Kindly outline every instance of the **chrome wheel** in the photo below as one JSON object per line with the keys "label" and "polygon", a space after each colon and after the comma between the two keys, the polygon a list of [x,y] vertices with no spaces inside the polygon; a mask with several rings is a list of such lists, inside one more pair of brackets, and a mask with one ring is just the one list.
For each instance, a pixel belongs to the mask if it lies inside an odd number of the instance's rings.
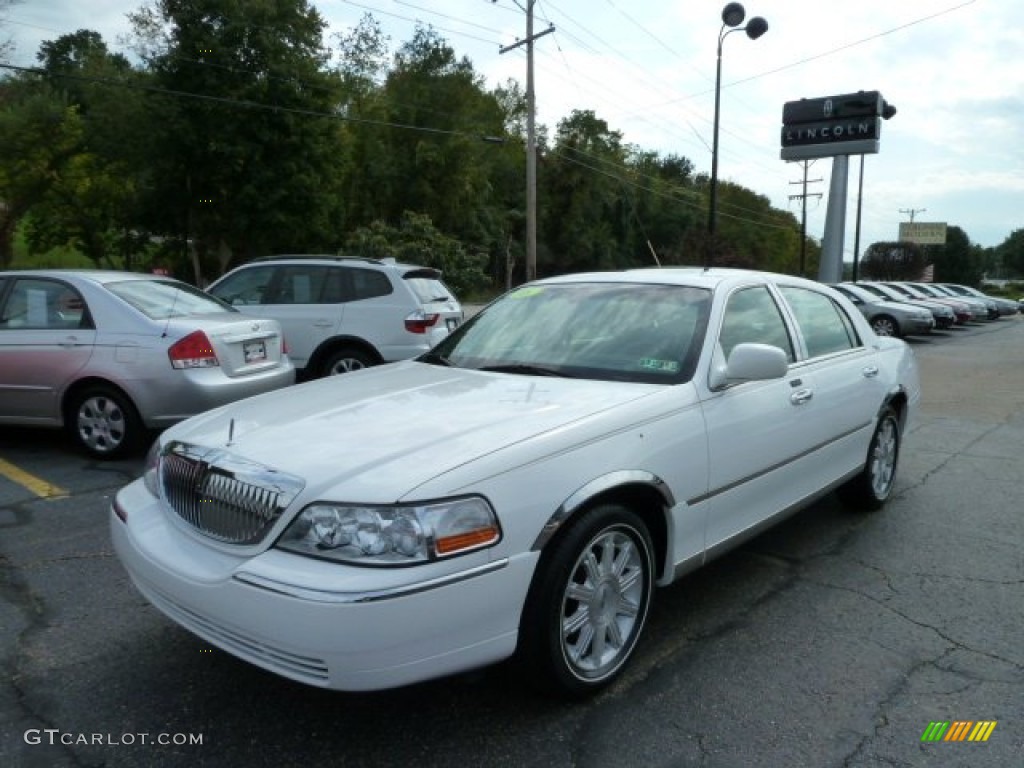
{"label": "chrome wheel", "polygon": [[611,682],[629,660],[642,631],[651,601],[654,578],[654,544],[643,519],[628,507],[608,502],[578,513],[545,548],[520,619],[519,657],[529,666],[532,681],[543,689],[574,697],[592,694]]}
{"label": "chrome wheel", "polygon": [[321,370],[321,376],[332,376],[348,373],[372,366],[375,362],[368,354],[359,349],[353,348],[341,348],[327,357]]}
{"label": "chrome wheel", "polygon": [[844,502],[853,507],[865,510],[876,510],[881,508],[892,493],[898,464],[900,447],[900,429],[899,416],[893,408],[886,406],[880,412],[875,430],[870,441],[864,466],[861,472],[839,488],[840,495]]}
{"label": "chrome wheel", "polygon": [[869,461],[869,479],[873,493],[879,499],[885,499],[890,493],[894,479],[898,453],[898,430],[894,418],[887,416],[880,425],[876,433]]}
{"label": "chrome wheel", "polygon": [[336,359],[328,371],[328,375],[337,375],[354,371],[367,367],[363,361],[357,358],[344,358]]}
{"label": "chrome wheel", "polygon": [[566,661],[582,678],[601,678],[617,667],[628,650],[648,588],[643,559],[633,537],[614,529],[602,532],[589,543],[576,561],[562,601],[561,647]]}

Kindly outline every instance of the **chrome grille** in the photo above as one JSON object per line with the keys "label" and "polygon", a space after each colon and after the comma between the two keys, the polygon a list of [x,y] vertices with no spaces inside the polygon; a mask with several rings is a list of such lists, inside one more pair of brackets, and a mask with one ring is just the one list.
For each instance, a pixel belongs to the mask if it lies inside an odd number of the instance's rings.
{"label": "chrome grille", "polygon": [[160,480],[164,499],[180,518],[196,530],[209,537],[225,543],[244,545],[259,543],[305,484],[301,479],[231,454],[221,449],[211,449],[173,441],[163,449],[160,464]]}

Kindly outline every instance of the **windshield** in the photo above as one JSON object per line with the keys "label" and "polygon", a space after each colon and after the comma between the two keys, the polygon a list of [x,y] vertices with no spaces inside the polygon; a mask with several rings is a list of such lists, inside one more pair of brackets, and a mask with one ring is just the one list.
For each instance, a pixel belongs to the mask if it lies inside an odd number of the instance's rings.
{"label": "windshield", "polygon": [[196,314],[215,312],[238,312],[234,308],[214,297],[184,283],[164,280],[126,280],[118,282],[107,283],[105,287],[111,292],[152,319],[159,320]]}
{"label": "windshield", "polygon": [[691,378],[705,333],[710,302],[710,290],[685,286],[626,283],[583,282],[525,285],[493,303],[421,359],[455,366],[523,373],[651,383],[678,383]]}

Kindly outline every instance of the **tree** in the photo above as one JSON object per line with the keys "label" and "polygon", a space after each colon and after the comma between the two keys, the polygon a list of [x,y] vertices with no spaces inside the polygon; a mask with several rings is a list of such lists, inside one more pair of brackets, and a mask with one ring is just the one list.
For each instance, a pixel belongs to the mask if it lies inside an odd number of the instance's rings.
{"label": "tree", "polygon": [[499,237],[500,220],[492,215],[496,199],[491,173],[500,153],[484,137],[502,135],[505,117],[497,98],[484,90],[484,82],[466,58],[459,59],[452,48],[432,28],[418,26],[412,39],[398,50],[382,92],[390,126],[380,133],[386,145],[384,173],[367,167],[360,171],[380,181],[376,189],[383,192],[382,216],[393,223],[408,210],[427,214],[438,228],[469,244],[493,244]]}
{"label": "tree", "polygon": [[393,258],[397,261],[433,267],[441,271],[445,281],[459,297],[470,295],[484,287],[489,282],[484,270],[487,260],[486,254],[467,250],[459,241],[440,232],[426,215],[406,211],[397,227],[381,221],[357,229],[346,239],[346,252],[369,258]]}
{"label": "tree", "polygon": [[323,45],[324,20],[306,0],[155,0],[131,16],[138,51],[144,55],[158,85],[167,94],[151,97],[151,108],[162,120],[151,142],[157,151],[149,203],[152,226],[193,245],[195,280],[203,281],[204,258],[214,262],[214,271],[224,271],[232,261],[270,252],[331,249],[337,242],[336,222],[339,210],[337,168],[342,149],[338,107],[340,96],[339,79],[325,68],[330,53]]}
{"label": "tree", "polygon": [[145,77],[132,69],[126,59],[118,54],[110,54],[99,33],[89,30],[82,30],[41,44],[38,56],[46,82],[74,107],[82,127],[79,143],[60,172],[55,174],[46,195],[34,207],[27,233],[29,244],[37,251],[71,244],[98,266],[133,269],[136,265],[135,256],[148,238],[138,230],[138,189],[143,186],[148,158],[142,150],[149,125],[140,92],[131,88]]}
{"label": "tree", "polygon": [[934,265],[934,281],[945,282],[977,286],[981,284],[985,269],[983,253],[981,249],[972,245],[966,233],[958,226],[948,226],[946,232],[946,244],[925,246],[925,262]]}
{"label": "tree", "polygon": [[1005,270],[1010,274],[1019,278],[1024,277],[1024,229],[1017,229],[1012,232],[1003,243],[996,247],[997,254]]}
{"label": "tree", "polygon": [[874,243],[866,250],[859,269],[863,276],[870,279],[890,281],[919,280],[927,263],[924,251],[920,245],[907,241]]}
{"label": "tree", "polygon": [[0,268],[6,268],[12,262],[14,232],[19,222],[47,196],[65,166],[78,150],[82,134],[82,123],[76,109],[46,84],[30,75],[23,78],[10,78],[0,82],[0,164]]}
{"label": "tree", "polygon": [[613,130],[591,110],[576,110],[558,124],[552,149],[545,154],[540,165],[538,198],[540,214],[539,231],[547,248],[539,251],[539,267],[550,273],[594,269],[613,269],[636,265],[633,258],[622,250],[622,239],[636,223],[625,190],[627,150],[622,144],[622,133]]}

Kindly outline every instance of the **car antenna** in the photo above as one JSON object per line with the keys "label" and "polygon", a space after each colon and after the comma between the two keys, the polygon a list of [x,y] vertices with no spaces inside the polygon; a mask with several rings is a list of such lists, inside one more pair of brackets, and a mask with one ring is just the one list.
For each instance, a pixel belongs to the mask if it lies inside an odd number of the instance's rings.
{"label": "car antenna", "polygon": [[180,290],[177,286],[167,283],[174,291],[171,307],[165,320],[165,325],[160,338],[166,338],[168,334],[169,325],[175,309],[178,295],[180,294]]}
{"label": "car antenna", "polygon": [[649,249],[656,264],[659,268],[662,266],[654,248],[650,240],[648,238],[646,242]]}

